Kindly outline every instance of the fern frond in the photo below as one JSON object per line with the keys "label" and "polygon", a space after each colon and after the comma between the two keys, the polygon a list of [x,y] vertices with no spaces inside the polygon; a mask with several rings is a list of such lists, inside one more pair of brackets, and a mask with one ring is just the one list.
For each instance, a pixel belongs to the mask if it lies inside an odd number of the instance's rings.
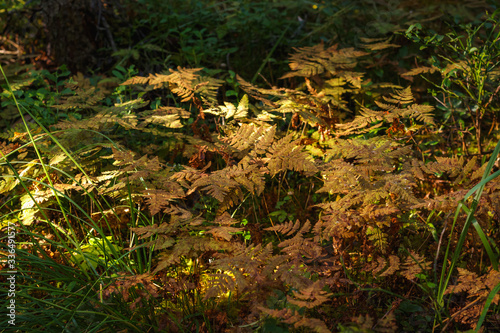
{"label": "fern frond", "polygon": [[307,154],[303,151],[302,147],[298,146],[297,141],[292,141],[293,134],[290,134],[285,137],[273,143],[266,154],[267,162],[267,166],[270,172],[271,176],[273,176],[279,172],[287,170],[293,170],[303,172],[307,175],[315,174],[318,170],[314,163],[309,158]]}
{"label": "fern frond", "polygon": [[[234,276],[236,285],[238,289],[242,293],[251,288],[262,288],[273,282],[268,279],[277,267],[268,261],[276,260],[279,256],[272,256],[273,250],[271,242],[263,248],[260,244],[256,246],[252,245],[246,246],[242,244],[235,244],[233,251],[225,255],[221,255],[214,259],[211,266],[214,269],[229,273]],[[283,263],[284,259],[280,258],[279,264]],[[262,285],[258,286],[259,282]]]}
{"label": "fern frond", "polygon": [[329,333],[331,332],[323,321],[315,318],[309,318],[302,316],[295,310],[285,308],[281,310],[271,309],[260,307],[258,308],[266,314],[274,318],[278,318],[285,323],[291,325],[296,328],[302,327],[306,327],[311,330],[318,333]]}
{"label": "fern frond", "polygon": [[254,124],[242,124],[240,128],[234,133],[230,136],[228,136],[221,141],[226,143],[238,151],[242,151],[250,148],[256,146],[254,145],[259,145],[255,152],[258,154],[264,154],[269,144],[263,146],[258,143],[264,139],[263,143],[268,142],[272,142],[274,139],[275,130],[275,126],[266,129],[264,126],[257,126]]}
{"label": "fern frond", "polygon": [[390,43],[391,38],[363,38],[362,36],[361,41],[365,44],[362,44],[362,47],[369,50],[374,51],[382,50],[388,48],[396,48],[401,46],[399,45]]}
{"label": "fern frond", "polygon": [[175,182],[169,182],[169,190],[158,189],[154,189],[146,190],[143,193],[146,198],[146,202],[149,208],[151,214],[154,215],[161,211],[161,209],[171,204],[176,199],[184,198],[185,194],[179,184]]}
{"label": "fern frond", "polygon": [[388,245],[388,235],[382,231],[379,227],[376,227],[368,226],[366,233],[368,237],[368,238],[374,245],[376,247],[383,253],[385,253],[385,251]]}
{"label": "fern frond", "polygon": [[424,257],[414,252],[410,252],[410,255],[406,259],[402,267],[401,271],[401,275],[410,280],[414,280],[417,275],[430,268],[431,263],[430,261],[426,261]]}
{"label": "fern frond", "polygon": [[114,148],[112,148],[113,154],[102,158],[112,158],[115,160],[114,165],[123,166],[121,170],[122,173],[129,173],[129,179],[132,180],[148,177],[150,174],[158,171],[162,169],[162,167],[157,155],[153,158],[149,158],[148,156],[144,156],[138,159],[135,159],[135,153],[128,151],[121,151]]}
{"label": "fern frond", "polygon": [[392,94],[388,97],[384,96],[385,103],[379,101],[375,101],[376,105],[382,110],[378,111],[369,109],[365,107],[361,108],[358,115],[350,122],[342,124],[337,124],[336,129],[338,129],[336,136],[343,136],[355,133],[365,133],[381,126],[383,122],[387,122],[391,123],[406,119],[414,119],[427,125],[434,125],[433,114],[434,107],[426,105],[413,104],[414,97],[409,86],[405,89],[401,89]]}
{"label": "fern frond", "polygon": [[185,119],[190,117],[191,113],[181,108],[173,107],[161,107],[152,111],[144,112],[141,114],[143,118],[143,122],[142,126],[146,126],[148,124],[158,124],[168,128],[179,128],[183,127],[179,119],[180,117]]}
{"label": "fern frond", "polygon": [[287,92],[293,93],[294,91],[292,90],[281,88],[265,89],[257,87],[246,81],[238,75],[236,77],[237,81],[240,85],[240,88],[244,91],[250,96],[260,101],[266,105],[270,107],[275,108],[276,106],[275,102],[271,101],[270,97],[276,97],[280,98],[285,97]]}
{"label": "fern frond", "polygon": [[323,281],[318,280],[309,286],[298,291],[293,291],[293,297],[287,295],[287,300],[292,304],[310,309],[320,305],[328,301],[331,294],[327,293],[328,292],[322,290],[325,285]]}
{"label": "fern frond", "polygon": [[389,258],[389,265],[385,270],[384,272],[380,274],[381,277],[388,276],[393,274],[399,269],[400,265],[400,258],[394,255],[390,255]]}
{"label": "fern frond", "polygon": [[57,104],[50,106],[57,109],[87,109],[85,108],[93,109],[99,101],[105,98],[104,90],[91,86],[89,80],[84,78],[83,75],[74,77],[79,81],[75,82],[66,82],[66,88],[73,90],[73,96],[63,97],[60,104]]}
{"label": "fern frond", "polygon": [[300,225],[300,221],[298,219],[295,223],[291,221],[286,222],[282,224],[278,224],[272,227],[265,228],[264,230],[269,231],[273,231],[281,233],[285,235],[289,236],[293,234],[299,229]]}
{"label": "fern frond", "polygon": [[174,93],[181,97],[183,102],[189,101],[193,99],[195,94],[199,94],[204,100],[210,103],[215,103],[217,90],[223,82],[222,80],[201,76],[196,73],[201,72],[202,68],[195,68],[189,69],[178,67],[177,70],[169,69],[170,73],[169,75],[161,74],[151,74],[147,77],[134,77],[129,79],[120,85],[125,85],[148,84],[151,89],[158,89],[167,87]]}
{"label": "fern frond", "polygon": [[397,90],[395,94],[390,93],[390,97],[384,96],[383,99],[388,102],[393,104],[400,105],[405,105],[413,103],[414,99],[410,85],[406,88],[401,90]]}
{"label": "fern frond", "polygon": [[221,116],[228,120],[232,118],[237,119],[243,119],[247,117],[248,109],[248,95],[244,95],[240,101],[237,108],[232,103],[224,102],[225,106],[220,105],[216,107],[204,110],[203,112],[216,115],[217,116]]}
{"label": "fern frond", "polygon": [[436,67],[429,67],[421,66],[423,67],[418,67],[414,68],[409,71],[402,74],[400,75],[403,77],[409,77],[418,75],[426,73],[430,73],[431,74],[438,70]]}
{"label": "fern frond", "polygon": [[358,51],[352,48],[342,49],[338,50],[336,45],[327,49],[326,50],[322,44],[315,45],[317,46],[309,47],[295,48],[295,53],[290,56],[290,67],[292,72],[288,73],[281,77],[282,79],[299,76],[304,77],[310,77],[328,72],[334,75],[340,71],[353,69],[357,64],[358,58],[369,54],[362,51]]}
{"label": "fern frond", "polygon": [[224,273],[209,273],[205,282],[206,292],[205,290],[204,300],[208,300],[210,298],[220,296],[220,295],[236,289],[236,285],[234,277]]}
{"label": "fern frond", "polygon": [[463,157],[454,157],[450,158],[446,157],[436,157],[436,162],[424,163],[420,162],[420,167],[425,173],[430,174],[438,174],[447,173],[449,177],[456,177],[460,174],[462,169],[463,169],[464,161]]}
{"label": "fern frond", "polygon": [[405,117],[407,116],[411,118],[415,118],[415,119],[424,123],[425,124],[430,124],[434,125],[435,123],[433,117],[433,115],[434,107],[433,107],[429,105],[424,105],[412,104],[407,107],[404,111],[405,112],[401,112],[401,116]]}

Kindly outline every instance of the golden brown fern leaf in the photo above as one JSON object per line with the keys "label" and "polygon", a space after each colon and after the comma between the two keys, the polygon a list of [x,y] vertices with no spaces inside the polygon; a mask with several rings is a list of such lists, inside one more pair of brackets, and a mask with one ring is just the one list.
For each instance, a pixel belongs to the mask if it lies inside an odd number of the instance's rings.
{"label": "golden brown fern leaf", "polygon": [[271,243],[263,247],[260,245],[255,246],[252,244],[247,246],[236,242],[232,251],[227,253],[221,254],[212,261],[211,268],[220,271],[227,272],[234,276],[235,282],[239,292],[242,293],[250,291],[254,291],[260,288],[264,289],[269,287],[275,285],[276,281],[270,278],[276,269],[277,265],[285,263],[287,259],[280,256],[273,256],[273,248]]}
{"label": "golden brown fern leaf", "polygon": [[413,80],[413,76],[416,76],[422,74],[429,73],[431,74],[437,71],[439,69],[435,67],[428,67],[422,66],[424,67],[419,67],[413,68],[409,71],[402,74],[400,75],[404,78],[411,81]]}
{"label": "golden brown fern leaf", "polygon": [[274,140],[276,130],[275,126],[270,127],[258,126],[254,124],[242,124],[237,131],[222,139],[222,141],[238,151],[245,151],[254,148],[255,154],[260,155],[264,154]]}
{"label": "golden brown fern leaf", "polygon": [[[479,276],[475,273],[462,268],[458,268],[459,276],[457,284],[448,286],[445,292],[445,294],[466,292],[470,297],[479,297],[486,298],[492,289],[500,283],[500,272],[496,271],[492,269],[485,275]],[[494,300],[495,304],[498,304],[500,298],[497,294]]]}
{"label": "golden brown fern leaf", "polygon": [[381,126],[383,122],[390,123],[399,122],[405,119],[415,120],[427,125],[434,125],[433,114],[434,107],[427,105],[413,104],[414,97],[409,86],[405,89],[397,90],[394,94],[384,97],[385,103],[376,101],[376,103],[380,110],[374,110],[364,107],[361,108],[358,115],[350,122],[336,125],[338,130],[335,134],[338,136],[343,136],[353,134],[359,134],[368,132],[376,128]]}
{"label": "golden brown fern leaf", "polygon": [[[311,224],[308,219],[302,226],[298,219],[295,223],[291,222],[275,225],[272,227],[265,228],[266,231],[273,231],[288,236],[295,235],[292,237],[282,241],[277,245],[281,248],[281,252],[285,254],[291,261],[300,265],[305,263],[306,264],[323,260],[327,257],[325,249],[318,244],[318,239],[312,236],[305,237],[304,234],[311,232]],[[313,232],[318,233],[316,229]]]}
{"label": "golden brown fern leaf", "polygon": [[233,218],[226,212],[217,217],[213,223],[219,226],[209,226],[207,232],[205,233],[212,234],[214,237],[223,239],[227,241],[230,241],[235,233],[240,231],[243,229],[241,228],[230,226],[239,222]]}
{"label": "golden brown fern leaf", "polygon": [[424,272],[430,268],[431,263],[430,261],[426,261],[424,257],[412,251],[403,264],[401,270],[401,275],[410,280],[414,280],[418,274]]}
{"label": "golden brown fern leaf", "polygon": [[265,228],[264,230],[270,231],[274,231],[285,235],[286,236],[290,236],[296,233],[299,229],[301,224],[299,220],[298,219],[295,223],[291,221],[286,222],[282,224],[278,224],[271,227]]}
{"label": "golden brown fern leaf", "polygon": [[338,49],[337,45],[325,49],[323,44],[319,44],[312,47],[304,47],[295,49],[296,52],[290,56],[290,67],[292,72],[288,73],[281,77],[281,79],[299,76],[304,77],[310,77],[328,72],[334,75],[342,71],[348,71],[354,68],[357,64],[359,58],[368,54],[362,51],[356,51],[354,48]]}
{"label": "golden brown fern leaf", "polygon": [[217,297],[227,292],[236,290],[236,285],[234,277],[228,274],[222,273],[209,273],[206,278],[205,285],[205,291],[204,300],[208,300],[208,299],[213,297]]}
{"label": "golden brown fern leaf", "polygon": [[91,86],[88,79],[85,79],[80,73],[80,76],[76,76],[78,82],[66,82],[65,87],[73,91],[73,95],[67,97],[63,97],[60,101],[60,104],[52,105],[53,108],[65,110],[66,109],[94,109],[97,105],[98,102],[105,98],[105,94],[104,90],[96,87]]}
{"label": "golden brown fern leaf", "polygon": [[315,164],[313,162],[308,154],[304,152],[302,147],[298,145],[299,141],[293,140],[293,135],[292,133],[273,143],[266,155],[268,168],[271,176],[273,176],[282,171],[291,170],[302,172],[307,175],[310,176],[319,171]]}
{"label": "golden brown fern leaf", "polygon": [[137,116],[129,111],[146,106],[149,103],[139,98],[125,103],[117,104],[111,107],[107,107],[95,106],[94,109],[99,112],[93,116],[86,119],[78,120],[72,117],[67,120],[64,120],[55,125],[58,129],[78,129],[76,130],[90,129],[98,131],[108,130],[114,126],[119,125],[126,129],[139,129]]}
{"label": "golden brown fern leaf", "polygon": [[170,74],[151,74],[147,77],[134,77],[129,79],[120,85],[127,85],[146,84],[150,87],[146,89],[153,89],[168,88],[174,93],[181,97],[183,102],[193,100],[196,94],[197,94],[210,105],[216,103],[216,98],[217,90],[224,81],[208,77],[202,76],[196,73],[201,72],[202,68],[195,68],[189,69],[178,67],[177,70],[169,69]]}
{"label": "golden brown fern leaf", "polygon": [[264,188],[264,182],[262,178],[258,176],[255,176],[255,172],[258,172],[255,167],[249,167],[245,168],[240,164],[224,168],[226,169],[215,171],[210,174],[195,180],[191,186],[192,190],[199,187],[204,191],[222,203],[226,198],[227,194],[236,189],[242,187],[254,194],[260,195]]}
{"label": "golden brown fern leaf", "polygon": [[205,113],[214,114],[212,115],[221,116],[225,120],[236,119],[234,120],[242,119],[246,119],[248,115],[249,102],[248,101],[248,95],[244,95],[241,99],[237,107],[231,103],[227,102],[224,102],[224,105],[219,105],[202,111]]}
{"label": "golden brown fern leaf", "polygon": [[388,245],[388,235],[382,231],[382,229],[377,226],[368,226],[366,232],[368,238],[373,244],[381,253],[385,253],[386,250]]}
{"label": "golden brown fern leaf", "polygon": [[52,105],[53,108],[64,110],[69,109],[81,109],[94,108],[98,102],[102,100],[105,96],[101,91],[97,91],[95,87],[92,87],[87,90],[77,89],[74,96],[68,97],[60,101],[61,104]]}
{"label": "golden brown fern leaf", "polygon": [[161,211],[163,207],[164,208],[170,205],[174,201],[185,197],[185,194],[181,186],[176,182],[169,181],[169,182],[162,184],[164,185],[163,189],[152,189],[144,190],[143,194],[146,198],[146,202],[151,214],[154,215]]}
{"label": "golden brown fern leaf", "polygon": [[157,266],[153,272],[155,274],[160,271],[168,268],[181,262],[185,258],[198,258],[203,253],[220,251],[233,247],[227,242],[220,242],[214,238],[204,237],[194,237],[187,235],[183,235],[183,237],[177,237],[175,245],[164,251],[160,254]]}
{"label": "golden brown fern leaf", "polygon": [[315,205],[323,209],[321,218],[322,224],[321,238],[334,237],[342,239],[357,237],[361,235],[359,231],[364,230],[368,232],[368,236],[377,246],[383,252],[388,240],[387,235],[392,219],[402,212],[422,202],[415,196],[414,189],[417,184],[411,171],[413,167],[408,163],[402,163],[411,156],[411,150],[396,143],[378,138],[371,139],[333,140],[327,141],[328,147],[324,149],[325,156],[325,162],[319,165],[323,181],[323,185],[316,193],[326,192],[333,196],[332,200]]}
{"label": "golden brown fern leaf", "polygon": [[295,91],[282,88],[265,89],[257,87],[246,81],[238,75],[236,77],[237,81],[240,85],[240,88],[244,91],[250,96],[260,101],[266,105],[275,108],[276,106],[275,102],[271,101],[271,98],[276,97],[281,98],[287,96],[287,92],[293,93]]}
{"label": "golden brown fern leaf", "polygon": [[374,260],[362,270],[369,272],[374,276],[383,277],[389,276],[393,274],[400,269],[400,258],[394,255],[390,255],[388,258],[384,257],[377,257],[376,261]]}
{"label": "golden brown fern leaf", "polygon": [[332,295],[326,292],[327,291],[322,290],[325,285],[325,281],[319,280],[307,287],[297,291],[293,291],[293,297],[287,295],[287,300],[292,304],[310,309],[320,305],[330,300],[329,296]]}
{"label": "golden brown fern leaf", "polygon": [[140,127],[142,128],[149,124],[153,124],[162,126],[168,128],[180,128],[183,126],[179,118],[183,118],[185,119],[190,117],[191,113],[182,108],[172,107],[161,107],[154,110],[142,112],[141,114],[143,121]]}
{"label": "golden brown fern leaf", "polygon": [[145,155],[138,159],[135,158],[135,154],[131,151],[127,151],[119,150],[112,148],[113,154],[109,156],[102,158],[112,158],[115,160],[114,164],[122,167],[121,173],[126,174],[129,179],[132,180],[148,177],[151,173],[154,173],[162,169],[162,166],[157,156],[153,158],[151,158]]}
{"label": "golden brown fern leaf", "polygon": [[274,318],[280,319],[284,323],[291,325],[296,329],[305,327],[309,330],[320,333],[329,333],[331,332],[323,321],[319,319],[306,317],[300,314],[297,310],[286,308],[279,310],[266,308],[262,306],[258,308],[264,313]]}
{"label": "golden brown fern leaf", "polygon": [[399,45],[390,43],[391,38],[393,37],[385,38],[386,37],[380,38],[367,38],[364,37],[360,38],[363,43],[361,46],[368,50],[375,51],[381,50],[389,48],[396,48],[401,46]]}

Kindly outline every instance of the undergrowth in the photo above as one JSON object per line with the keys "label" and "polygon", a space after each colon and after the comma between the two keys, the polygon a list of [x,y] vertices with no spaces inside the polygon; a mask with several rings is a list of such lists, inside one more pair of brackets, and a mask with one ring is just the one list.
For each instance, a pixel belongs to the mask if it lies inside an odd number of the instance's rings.
{"label": "undergrowth", "polygon": [[[245,56],[233,62],[234,70],[215,71],[204,68],[235,52],[216,43],[217,52],[186,37],[191,34],[229,44],[235,32],[250,35],[254,24],[276,24],[259,16],[267,7],[263,3],[197,2],[192,14],[183,14],[183,4],[161,5],[154,1],[146,5],[179,9],[172,17],[194,19],[194,12],[208,15],[197,22],[159,30],[161,15],[152,12],[149,25],[137,19],[135,33],[148,36],[149,43],[113,52],[120,60],[107,75],[75,74],[63,67],[53,72],[13,62],[3,66],[0,148],[0,222],[2,230],[2,289],[16,292],[3,298],[2,309],[15,303],[15,317],[3,316],[0,325],[22,331],[115,332],[295,332],[420,332],[498,330],[499,250],[497,244],[500,212],[498,104],[498,70],[499,38],[498,11],[469,19],[461,26],[456,12],[452,31],[433,20],[396,25],[397,18],[409,16],[408,5],[373,1],[371,12],[354,5],[312,3],[300,8],[273,1],[271,13],[280,17],[297,13],[318,19],[313,25],[291,23],[267,42],[252,40],[241,49],[258,47],[259,68],[238,75],[236,66],[244,66]],[[287,72],[265,71],[289,31],[297,31],[293,38],[317,42],[290,49]],[[371,30],[354,32],[347,42],[334,21],[320,19],[333,12],[340,21],[356,15],[349,25],[371,16]],[[146,69],[132,60],[155,58],[166,49],[164,36],[178,37],[178,53]],[[211,32],[202,26],[217,13],[220,31]],[[334,34],[334,42],[319,42],[325,34]],[[264,86],[255,83],[267,76],[273,81]]]}

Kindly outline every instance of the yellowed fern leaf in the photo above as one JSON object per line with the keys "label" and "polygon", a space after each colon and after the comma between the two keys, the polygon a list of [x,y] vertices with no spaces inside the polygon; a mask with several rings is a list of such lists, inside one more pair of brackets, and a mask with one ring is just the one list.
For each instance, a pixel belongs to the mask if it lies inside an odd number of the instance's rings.
{"label": "yellowed fern leaf", "polygon": [[393,48],[400,47],[400,45],[390,43],[391,38],[361,38],[361,41],[366,44],[362,44],[362,48],[363,47],[369,50],[375,51],[384,49],[389,48]]}
{"label": "yellowed fern leaf", "polygon": [[418,75],[426,73],[433,73],[438,69],[434,67],[428,67],[422,66],[424,67],[418,67],[414,68],[409,71],[402,74],[400,75],[403,77],[409,77]]}
{"label": "yellowed fern leaf", "polygon": [[244,91],[250,96],[260,101],[265,105],[269,107],[275,108],[276,106],[275,102],[272,101],[271,98],[276,97],[280,98],[285,97],[287,92],[291,93],[295,92],[292,90],[281,88],[265,89],[257,87],[246,81],[238,75],[236,77],[237,81],[240,85],[240,88]]}
{"label": "yellowed fern leaf", "polygon": [[50,106],[57,109],[81,109],[94,108],[98,102],[102,100],[105,96],[103,90],[97,88],[86,84],[86,80],[82,80],[82,81],[74,83],[66,83],[66,87],[74,90],[74,95],[68,97],[64,97],[60,100],[61,104],[57,104]]}
{"label": "yellowed fern leaf", "polygon": [[288,236],[293,234],[299,229],[300,225],[300,221],[298,220],[294,223],[293,221],[289,221],[282,224],[278,224],[271,227],[266,228],[263,230],[270,231],[275,231],[284,234]]}
{"label": "yellowed fern leaf", "polygon": [[405,89],[398,90],[389,96],[384,96],[385,103],[378,101],[374,102],[381,109],[380,111],[372,110],[365,107],[361,108],[358,115],[350,122],[336,125],[336,136],[343,136],[355,133],[365,133],[381,126],[383,122],[393,123],[395,121],[399,122],[407,118],[417,120],[427,125],[434,125],[433,114],[434,107],[427,105],[413,104],[413,95],[409,86]]}
{"label": "yellowed fern leaf", "polygon": [[338,50],[336,45],[326,49],[321,43],[312,47],[304,47],[295,49],[296,52],[290,56],[290,67],[292,72],[288,73],[281,77],[282,79],[299,76],[304,77],[310,77],[321,74],[325,72],[330,72],[332,75],[342,71],[348,71],[354,68],[357,64],[358,58],[367,55],[367,53],[350,48],[342,49]]}
{"label": "yellowed fern leaf", "polygon": [[291,325],[296,328],[302,327],[306,327],[311,330],[315,332],[322,333],[329,333],[331,332],[323,321],[315,318],[309,318],[302,316],[295,310],[285,308],[281,310],[271,309],[260,307],[259,306],[259,310],[268,315],[274,318],[279,319],[285,323]]}
{"label": "yellowed fern leaf", "polygon": [[221,202],[217,211],[217,215],[219,215],[225,212],[232,207],[243,201],[244,197],[241,188],[233,188],[225,195],[223,201]]}
{"label": "yellowed fern leaf", "polygon": [[154,215],[161,211],[161,209],[171,204],[174,200],[186,197],[185,196],[185,193],[179,184],[175,182],[168,182],[165,187],[168,187],[165,189],[149,189],[142,192],[146,198],[146,202],[149,208],[151,214]]}
{"label": "yellowed fern leaf", "polygon": [[205,286],[206,292],[205,290],[204,300],[208,300],[210,298],[219,296],[229,291],[233,291],[236,289],[236,285],[234,277],[224,273],[209,273],[205,282]]}
{"label": "yellowed fern leaf", "polygon": [[285,137],[273,143],[271,147],[268,150],[266,157],[268,160],[267,165],[272,177],[279,172],[287,170],[293,170],[303,172],[307,175],[315,174],[318,170],[315,164],[310,159],[308,155],[303,151],[302,147],[298,146],[296,141],[292,141],[292,134],[290,134]]}
{"label": "yellowed fern leaf", "polygon": [[389,265],[385,271],[380,274],[381,278],[382,277],[388,276],[393,274],[399,269],[400,265],[400,258],[394,255],[390,255],[389,258]]}
{"label": "yellowed fern leaf", "polygon": [[384,96],[384,100],[385,100],[390,103],[404,105],[413,103],[414,99],[413,95],[411,91],[411,87],[409,85],[408,87],[402,90],[398,90],[395,94],[390,94],[390,97]]}
{"label": "yellowed fern leaf", "polygon": [[243,119],[247,117],[248,109],[248,95],[244,95],[240,101],[237,107],[231,103],[227,102],[224,102],[224,105],[220,105],[209,109],[203,110],[204,113],[212,114],[217,116],[221,116],[228,120],[233,118],[236,119]]}
{"label": "yellowed fern leaf", "polygon": [[143,77],[132,77],[120,85],[148,84],[151,89],[157,89],[167,87],[174,93],[181,97],[183,102],[194,99],[195,93],[199,94],[204,99],[210,102],[214,102],[216,98],[216,92],[218,88],[223,82],[220,80],[201,76],[196,73],[201,72],[202,68],[193,68],[189,69],[178,67],[177,70],[169,69],[170,73],[169,75],[161,74],[150,74],[147,78]]}
{"label": "yellowed fern leaf", "polygon": [[[479,276],[475,273],[462,268],[458,268],[459,276],[457,285],[451,285],[446,289],[445,294],[466,292],[469,297],[479,297],[485,299],[489,294],[493,288],[497,286],[500,282],[500,272],[496,271],[492,269],[485,275]],[[500,298],[497,294],[493,300],[495,304],[498,304]]]}
{"label": "yellowed fern leaf", "polygon": [[[257,126],[254,124],[242,124],[240,128],[234,133],[230,136],[223,138],[223,141],[239,151],[245,150],[255,145],[265,136],[264,132],[268,136],[267,140],[273,141],[274,139],[275,128],[274,126],[268,129],[262,126]],[[261,154],[265,153],[265,148],[263,152],[263,149],[259,147],[257,154]]]}
{"label": "yellowed fern leaf", "polygon": [[368,226],[366,233],[368,237],[369,241],[370,239],[374,245],[375,246],[383,253],[385,253],[385,251],[388,245],[388,235],[381,230],[380,228],[376,227]]}

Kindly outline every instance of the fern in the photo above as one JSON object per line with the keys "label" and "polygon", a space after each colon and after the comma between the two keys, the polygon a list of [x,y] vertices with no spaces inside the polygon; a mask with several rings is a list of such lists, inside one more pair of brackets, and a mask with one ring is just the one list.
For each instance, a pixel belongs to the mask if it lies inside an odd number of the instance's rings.
{"label": "fern", "polygon": [[[142,301],[144,299],[156,298],[160,296],[160,289],[153,281],[153,276],[148,273],[137,275],[131,275],[119,274],[118,279],[106,287],[102,291],[102,296],[106,299],[110,298],[112,294],[118,294],[122,296],[123,301],[129,303],[130,310],[135,310]],[[137,296],[139,297],[130,295],[132,290],[139,295]]]}
{"label": "fern", "polygon": [[[476,324],[486,301],[492,289],[496,287],[500,282],[500,272],[490,269],[484,276],[479,276],[475,273],[462,268],[458,268],[459,276],[456,285],[449,285],[444,294],[459,293],[465,293],[471,301],[465,307],[457,307],[451,312],[454,319],[473,328]],[[498,305],[500,300],[500,295],[496,294],[491,302]]]}
{"label": "fern", "polygon": [[361,46],[369,50],[374,51],[382,50],[388,48],[396,48],[400,46],[398,45],[389,43],[391,39],[392,38],[368,38],[362,37],[361,40],[364,44]]}
{"label": "fern", "polygon": [[304,172],[307,175],[315,174],[318,170],[314,164],[302,150],[297,141],[292,141],[292,134],[287,136],[272,144],[266,155],[268,168],[271,176],[273,176],[279,172],[287,170],[292,170]]}
{"label": "fern", "polygon": [[237,74],[236,79],[240,86],[240,88],[244,91],[250,96],[258,100],[263,103],[268,107],[275,108],[276,106],[275,102],[272,101],[271,98],[278,98],[280,99],[287,96],[287,93],[293,93],[294,91],[292,90],[281,88],[265,89],[257,87],[246,81]]}
{"label": "fern", "polygon": [[217,238],[221,238],[227,241],[231,240],[234,234],[232,233],[241,232],[242,228],[233,227],[230,225],[238,223],[238,221],[234,219],[226,212],[217,217],[213,224],[219,224],[219,226],[212,226],[208,228],[207,233],[212,235]]}
{"label": "fern", "polygon": [[298,76],[309,77],[321,74],[325,72],[329,72],[333,75],[345,70],[349,70],[356,67],[359,58],[368,54],[362,51],[356,51],[354,48],[338,49],[337,45],[325,49],[321,43],[312,47],[306,47],[295,49],[296,53],[291,56],[289,65],[292,70],[293,71],[281,77],[283,79]]}
{"label": "fern", "polygon": [[295,226],[290,229],[290,224],[283,226],[279,226],[279,225],[264,229],[269,231],[284,232],[288,235],[295,233],[294,237],[284,240],[277,245],[282,248],[282,252],[286,253],[292,260],[301,262],[310,263],[324,257],[324,248],[319,245],[312,238],[304,237],[304,234],[310,232],[311,228],[311,224],[308,219],[298,230],[298,225],[299,221],[296,222]]}
{"label": "fern", "polygon": [[149,124],[157,124],[167,128],[179,128],[184,127],[180,120],[181,117],[185,119],[190,117],[191,113],[181,108],[173,107],[161,107],[151,111],[142,112],[143,122],[140,127],[144,127]]}
{"label": "fern", "polygon": [[403,265],[402,266],[401,275],[410,280],[414,280],[418,274],[427,271],[430,267],[431,261],[426,261],[424,257],[414,252],[410,252]]}
{"label": "fern", "polygon": [[237,119],[243,119],[247,117],[248,111],[248,96],[244,95],[241,99],[237,107],[230,103],[225,102],[225,106],[219,106],[211,109],[203,110],[203,112],[213,114],[217,116],[222,116],[228,120],[232,118]]}
{"label": "fern", "polygon": [[366,233],[368,235],[368,239],[371,240],[374,245],[383,253],[385,253],[385,251],[388,245],[388,236],[386,233],[382,232],[380,228],[376,227],[368,226]]}
{"label": "fern", "polygon": [[328,301],[331,294],[329,294],[325,291],[322,290],[324,286],[324,282],[316,281],[306,288],[299,291],[293,291],[293,297],[287,296],[287,301],[299,307],[304,307],[310,309],[314,308]]}

